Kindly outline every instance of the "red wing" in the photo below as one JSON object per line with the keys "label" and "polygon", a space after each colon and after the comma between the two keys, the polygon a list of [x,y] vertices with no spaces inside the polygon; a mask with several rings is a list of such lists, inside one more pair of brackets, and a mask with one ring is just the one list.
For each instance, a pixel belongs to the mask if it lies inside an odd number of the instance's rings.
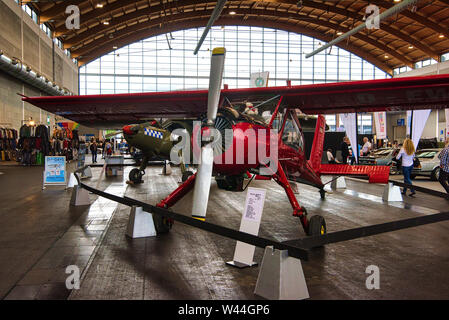
{"label": "red wing", "polygon": [[[375,80],[277,87],[237,89],[222,90],[222,96],[234,103],[247,101],[258,102],[268,99],[276,95],[283,95],[283,105],[300,108],[304,113],[313,114],[328,114],[336,113],[386,111],[410,109],[445,108],[449,105],[449,75],[436,75],[423,77],[410,77]],[[43,109],[72,120],[90,126],[112,128],[116,124],[122,125],[140,121],[150,118],[171,118],[196,117],[206,111],[208,90],[199,90],[197,91],[179,91],[167,92],[100,95],[44,97],[24,97],[23,100]]]}
{"label": "red wing", "polygon": [[390,168],[389,166],[366,166],[360,165],[356,166],[337,164],[321,164],[320,168],[318,172],[320,175],[357,176],[367,176],[370,183],[388,183]]}
{"label": "red wing", "polygon": [[449,103],[449,74],[418,77],[409,77],[374,80],[331,83],[283,87],[276,87],[245,89],[236,89],[221,92],[231,101],[243,98],[248,101],[260,100],[264,96],[277,94],[283,96],[283,104],[293,107],[298,107],[303,112],[309,114],[328,114],[358,112],[392,111],[396,110],[440,108],[446,108]]}
{"label": "red wing", "polygon": [[40,97],[24,97],[23,100],[45,110],[56,114],[88,126],[110,128],[126,124],[133,123],[146,119],[155,118],[174,118],[197,117],[206,111],[208,91],[206,90],[192,91],[155,92],[145,93],[118,94],[98,95],[62,96]]}

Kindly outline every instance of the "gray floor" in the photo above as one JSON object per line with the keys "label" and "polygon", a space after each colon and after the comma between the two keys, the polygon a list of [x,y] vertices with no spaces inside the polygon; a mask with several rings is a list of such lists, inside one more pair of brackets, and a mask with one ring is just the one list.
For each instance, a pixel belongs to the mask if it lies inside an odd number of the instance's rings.
{"label": "gray floor", "polygon": [[[0,195],[0,297],[8,299],[212,299],[258,299],[253,293],[259,267],[238,270],[224,264],[233,258],[235,241],[184,225],[176,222],[171,233],[151,238],[129,240],[125,235],[129,212],[129,207],[104,203],[92,196],[93,205],[89,207],[69,207],[70,192],[56,187],[41,191],[42,168],[1,167],[0,184],[6,187]],[[313,251],[309,261],[302,263],[311,299],[449,299],[449,249],[449,222],[439,223],[331,245]],[[347,179],[348,188],[328,195],[325,201],[320,200],[317,190],[300,184],[298,199],[308,210],[310,214],[322,214],[326,219],[329,232],[433,213],[449,209],[449,201],[418,193],[416,198],[406,198],[404,203],[386,204],[381,201],[382,187]],[[291,208],[281,188],[275,182],[255,181],[252,186],[268,189],[260,231],[260,235],[281,241],[305,236],[298,221],[291,216]],[[123,192],[126,188],[126,195],[154,204],[177,186],[180,179],[176,167],[172,176],[162,176],[160,168],[154,167],[146,170],[145,183],[137,186],[127,186],[122,179],[101,179],[100,188],[116,187],[113,192]],[[207,220],[211,222],[238,229],[246,193],[221,192],[213,182]],[[78,265],[82,273],[81,289],[70,292],[65,287],[65,267],[72,264]],[[367,265],[377,265],[380,269],[380,290],[369,291],[365,286]],[[190,194],[172,209],[177,212],[189,214],[191,199]],[[101,168],[96,168],[89,184],[94,186]],[[261,262],[263,250],[256,248],[255,260]],[[437,184],[422,180],[427,187]]]}

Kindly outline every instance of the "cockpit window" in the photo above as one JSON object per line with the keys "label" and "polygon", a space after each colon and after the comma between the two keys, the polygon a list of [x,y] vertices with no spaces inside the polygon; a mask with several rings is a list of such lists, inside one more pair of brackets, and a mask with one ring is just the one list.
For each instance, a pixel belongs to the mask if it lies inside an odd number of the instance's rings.
{"label": "cockpit window", "polygon": [[290,111],[286,111],[288,112],[284,115],[287,117],[284,129],[282,136],[282,139],[283,143],[297,150],[302,150],[303,148],[303,137],[299,128],[297,125],[296,121],[293,119]]}

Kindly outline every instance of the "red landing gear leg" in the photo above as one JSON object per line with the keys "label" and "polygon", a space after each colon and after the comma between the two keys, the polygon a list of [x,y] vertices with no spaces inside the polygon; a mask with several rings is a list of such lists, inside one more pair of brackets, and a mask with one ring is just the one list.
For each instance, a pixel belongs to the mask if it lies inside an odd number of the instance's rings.
{"label": "red landing gear leg", "polygon": [[309,224],[307,218],[307,212],[305,208],[300,206],[295,196],[286,176],[282,167],[280,163],[278,163],[278,169],[277,174],[273,175],[273,179],[281,186],[283,187],[285,191],[293,209],[293,216],[299,217],[303,228],[307,235],[309,232]]}
{"label": "red landing gear leg", "polygon": [[[193,189],[195,180],[196,174],[192,175],[182,184],[163,200],[157,204],[157,207],[165,208],[167,209],[174,205],[178,201],[183,197],[191,190]],[[154,215],[153,220],[155,224],[156,230],[158,234],[163,233],[167,233],[171,228],[174,222],[172,219],[167,218],[158,216],[159,215]]]}
{"label": "red landing gear leg", "polygon": [[176,189],[169,195],[167,197],[157,204],[157,207],[165,208],[169,208],[173,206],[175,204],[190,191],[192,190],[194,186],[194,182],[196,177],[196,173],[192,175]]}

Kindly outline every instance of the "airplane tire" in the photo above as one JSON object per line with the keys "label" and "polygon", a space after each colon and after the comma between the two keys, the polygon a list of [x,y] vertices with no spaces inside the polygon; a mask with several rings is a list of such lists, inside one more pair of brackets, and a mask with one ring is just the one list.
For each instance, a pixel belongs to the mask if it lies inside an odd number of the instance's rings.
{"label": "airplane tire", "polygon": [[167,218],[156,214],[153,214],[153,220],[157,234],[161,234],[168,233],[170,230],[172,226],[172,222]]}
{"label": "airplane tire", "polygon": [[326,234],[326,225],[324,217],[323,217],[319,215],[315,215],[310,218],[309,223],[307,235],[310,236],[315,236],[322,235]]}
{"label": "airplane tire", "polygon": [[185,171],[182,175],[182,182],[185,182],[189,177],[193,175],[193,172],[191,171]]}
{"label": "airplane tire", "polygon": [[438,167],[434,169],[431,174],[431,179],[432,181],[436,181],[439,180],[440,170],[440,168]]}
{"label": "airplane tire", "polygon": [[321,189],[319,190],[320,194],[320,197],[323,201],[325,198],[326,191],[323,189]]}
{"label": "airplane tire", "polygon": [[131,170],[129,174],[129,180],[135,183],[140,183],[144,181],[142,181],[142,177],[144,173],[144,172],[137,168],[135,168]]}

